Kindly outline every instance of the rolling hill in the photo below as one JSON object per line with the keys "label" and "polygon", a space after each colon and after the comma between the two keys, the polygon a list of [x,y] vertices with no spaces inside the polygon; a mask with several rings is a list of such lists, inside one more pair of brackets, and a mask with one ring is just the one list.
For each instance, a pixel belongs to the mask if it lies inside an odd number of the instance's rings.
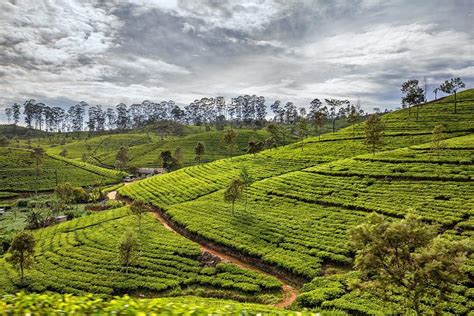
{"label": "rolling hill", "polygon": [[[448,98],[421,105],[416,118],[416,109],[406,109],[383,115],[382,120],[385,126],[384,146],[378,154],[372,156],[361,137],[365,122],[355,126],[347,128],[333,134],[322,135],[321,141],[314,138],[257,154],[215,161],[207,164],[185,168],[169,174],[148,179],[120,189],[121,195],[146,201],[154,206],[173,222],[195,235],[230,251],[243,254],[270,269],[275,269],[293,276],[295,281],[302,278],[307,281],[326,275],[329,267],[341,270],[339,278],[346,280],[346,271],[350,268],[353,255],[347,245],[347,230],[364,221],[369,213],[378,212],[396,220],[409,212],[420,215],[424,220],[441,225],[443,232],[451,238],[472,238],[472,224],[473,158],[472,124],[474,117],[474,101],[459,102],[456,115]],[[302,306],[319,307],[338,308],[353,312],[375,313],[379,306],[349,290],[345,281],[340,284],[341,289],[322,300],[308,298],[310,290],[299,299]],[[235,217],[230,211],[230,207],[223,199],[223,190],[232,178],[236,178],[243,167],[247,168],[254,179],[244,202],[238,203]],[[440,153],[434,153],[430,148],[433,126],[446,123],[445,144],[447,148]],[[465,284],[458,289],[461,299],[451,302],[454,310],[467,311],[472,307],[469,302],[471,295]],[[459,94],[460,99],[470,100],[473,90],[468,90]],[[474,263],[472,259],[469,264],[472,277]]]}

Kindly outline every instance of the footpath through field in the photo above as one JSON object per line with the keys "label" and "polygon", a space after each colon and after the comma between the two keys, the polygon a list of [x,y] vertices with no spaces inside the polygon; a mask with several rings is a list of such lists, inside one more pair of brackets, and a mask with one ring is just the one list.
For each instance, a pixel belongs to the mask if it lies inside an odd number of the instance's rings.
{"label": "footpath through field", "polygon": [[[283,283],[282,290],[284,295],[282,300],[274,305],[275,306],[281,308],[285,308],[289,306],[296,300],[298,293],[296,289],[287,283],[287,282],[277,275],[273,275],[256,267],[243,262],[239,259],[211,248],[206,244],[202,242],[199,242],[202,252],[207,252],[215,256],[220,258],[222,262],[235,264],[237,266],[241,268],[258,272],[266,275],[270,275],[279,279]],[[171,227],[167,220],[157,212],[153,212],[154,217],[167,229],[177,234],[179,234],[187,238],[188,237],[180,233]],[[112,191],[107,194],[107,198],[113,200],[118,200],[118,196],[117,191]],[[124,185],[126,186],[134,182],[127,182]],[[125,201],[128,203],[130,201]]]}

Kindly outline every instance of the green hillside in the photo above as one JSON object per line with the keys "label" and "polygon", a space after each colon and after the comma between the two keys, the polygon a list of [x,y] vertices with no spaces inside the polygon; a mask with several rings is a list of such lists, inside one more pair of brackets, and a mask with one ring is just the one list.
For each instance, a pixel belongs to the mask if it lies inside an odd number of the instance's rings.
{"label": "green hillside", "polygon": [[[158,167],[161,163],[160,152],[167,150],[174,154],[176,147],[181,147],[183,158],[181,162],[184,165],[189,165],[196,164],[194,149],[198,142],[204,143],[205,149],[205,153],[202,159],[205,162],[228,157],[228,153],[226,148],[221,142],[223,131],[198,132],[192,134],[183,136],[168,136],[163,139],[159,136],[153,133],[137,133],[117,134],[98,136],[94,136],[86,139],[76,140],[71,140],[64,145],[57,145],[46,147],[47,151],[54,154],[59,154],[63,149],[67,150],[66,158],[75,159],[82,159],[84,153],[87,156],[90,163],[100,164],[109,166],[113,166],[115,162],[117,152],[121,146],[127,146],[130,160],[128,164],[129,167]],[[271,135],[265,130],[256,131],[245,129],[237,129],[236,149],[232,155],[240,155],[245,153],[247,149],[248,141],[252,140],[257,141],[263,141]]]}
{"label": "green hillside", "polygon": [[[93,293],[101,297],[124,294],[152,296],[201,295],[206,296],[225,297],[241,300],[265,303],[274,303],[280,299],[281,284],[277,279],[251,271],[240,269],[233,265],[221,263],[214,267],[204,267],[200,261],[201,251],[199,245],[170,231],[158,224],[151,214],[142,219],[141,229],[135,232],[139,240],[141,249],[139,259],[131,267],[127,274],[120,264],[116,249],[124,233],[137,228],[137,219],[131,215],[128,206],[91,215],[47,228],[35,231],[35,238],[38,242],[36,248],[35,267],[27,272],[28,290],[36,292],[51,291],[81,295],[87,293]],[[0,281],[0,292],[9,293],[18,291],[19,275],[6,261],[0,258],[0,270],[3,277]]]}
{"label": "green hillside", "polygon": [[[420,106],[417,122],[414,109],[397,111],[383,116],[386,134],[381,152],[372,156],[361,138],[365,122],[355,127],[356,139],[352,139],[352,127],[333,134],[323,135],[320,141],[316,138],[259,153],[182,169],[166,175],[154,177],[120,189],[122,195],[146,201],[160,208],[176,222],[195,234],[260,260],[268,265],[307,280],[326,274],[326,268],[334,266],[343,271],[350,269],[353,254],[347,245],[347,230],[365,221],[368,214],[378,212],[396,220],[410,211],[419,215],[428,222],[437,223],[450,238],[472,238],[473,182],[473,155],[471,127],[474,117],[474,101],[459,102],[457,114],[453,114],[453,107],[448,98]],[[380,308],[374,301],[347,290],[349,282],[343,281],[339,290],[320,299],[300,299],[303,306],[316,307],[333,298],[333,303],[321,305],[326,308],[335,307],[353,312],[374,313]],[[230,210],[230,205],[223,200],[223,190],[232,178],[236,178],[243,167],[247,168],[255,180],[250,189],[245,202],[238,202],[235,217]],[[431,132],[434,126],[440,123],[446,124],[446,149],[436,154],[430,150]],[[454,309],[465,312],[472,307],[468,302],[471,295],[465,285],[458,288],[460,298],[451,302]],[[459,94],[460,99],[469,99],[474,91],[469,90]],[[472,277],[474,264],[471,259],[470,267]]]}
{"label": "green hillside", "polygon": [[77,186],[86,186],[100,184],[114,183],[120,181],[124,174],[116,171],[77,161],[74,161],[58,156],[44,154],[40,160],[37,174],[36,160],[32,155],[32,151],[24,149],[5,147],[1,147],[0,152],[0,191],[11,191],[15,192],[26,191],[42,191],[53,190],[58,183],[69,182]]}

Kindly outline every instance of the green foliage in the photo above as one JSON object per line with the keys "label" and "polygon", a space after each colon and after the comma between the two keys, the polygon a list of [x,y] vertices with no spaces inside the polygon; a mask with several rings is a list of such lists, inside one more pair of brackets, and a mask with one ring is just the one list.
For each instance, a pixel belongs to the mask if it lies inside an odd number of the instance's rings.
{"label": "green foliage", "polygon": [[[316,313],[305,311],[283,311],[269,306],[208,298],[189,297],[142,299],[132,298],[128,296],[116,297],[111,300],[105,300],[92,295],[82,296],[77,296],[46,293],[42,294],[33,294],[19,293],[15,295],[5,295],[0,300],[0,310],[7,315],[14,314],[24,314],[49,315],[58,313],[65,314],[77,314],[81,315],[104,314],[131,315],[142,314],[165,315],[186,315],[190,314],[202,316],[209,315],[282,315],[290,316],[295,315],[301,316],[314,315]],[[320,316],[344,315],[344,312],[320,312]]]}
{"label": "green foliage", "polygon": [[437,227],[424,224],[420,219],[411,214],[407,215],[404,220],[392,222],[387,220],[381,215],[373,214],[369,218],[368,223],[360,225],[352,229],[350,233],[350,244],[356,252],[355,268],[359,270],[361,274],[360,280],[354,286],[381,298],[385,301],[401,304],[409,310],[413,310],[418,314],[425,310],[423,303],[430,305],[429,310],[441,311],[454,284],[459,284],[468,280],[463,270],[467,253],[471,249],[465,241],[451,241],[441,237],[437,237]]}
{"label": "green foliage", "polygon": [[8,257],[9,262],[10,262],[19,268],[22,281],[24,277],[24,269],[30,267],[33,263],[35,240],[33,236],[30,232],[26,231],[22,231],[15,235],[11,243],[10,250],[9,248],[10,257]]}
{"label": "green foliage", "polygon": [[382,139],[384,127],[378,115],[374,114],[370,115],[367,121],[365,132],[366,132],[366,140],[365,138],[366,143],[372,151],[372,154],[375,154],[375,150],[383,143]]}
{"label": "green foliage", "polygon": [[[230,297],[240,300],[267,302],[274,302],[280,298],[281,283],[274,278],[226,264],[219,265],[215,274],[211,275],[202,272],[204,268],[199,260],[201,253],[199,245],[183,237],[168,230],[157,222],[150,214],[143,217],[141,232],[135,236],[140,244],[140,255],[128,269],[128,275],[124,274],[122,263],[117,259],[118,253],[117,247],[123,235],[135,225],[136,220],[127,207],[118,209],[103,211],[35,231],[36,249],[35,265],[28,272],[28,290],[38,292],[48,290],[79,295],[85,293],[95,293],[100,297],[116,295],[122,293],[160,295],[171,293],[175,295],[194,294],[207,296]],[[0,282],[6,282],[5,287],[11,294],[17,290],[18,276],[9,263],[0,258],[0,275],[5,276]]]}
{"label": "green foliage", "polygon": [[224,201],[232,203],[232,215],[234,215],[234,208],[235,202],[241,198],[243,191],[244,185],[243,181],[239,178],[232,180],[227,187],[224,192]]}
{"label": "green foliage", "polygon": [[138,241],[135,236],[131,233],[127,231],[123,237],[117,247],[119,256],[119,260],[121,264],[125,269],[125,274],[129,274],[128,273],[129,266],[135,263],[139,257],[140,245]]}

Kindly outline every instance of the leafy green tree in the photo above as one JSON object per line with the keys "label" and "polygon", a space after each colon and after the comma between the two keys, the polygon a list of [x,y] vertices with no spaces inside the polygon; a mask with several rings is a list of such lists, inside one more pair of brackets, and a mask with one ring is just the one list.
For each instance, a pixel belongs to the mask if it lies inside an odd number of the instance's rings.
{"label": "leafy green tree", "polygon": [[276,125],[278,124],[269,124],[266,129],[270,134],[271,143],[272,143],[276,146],[283,142],[282,132],[280,126]]}
{"label": "leafy green tree", "polygon": [[439,124],[434,127],[434,128],[432,132],[433,134],[431,145],[431,150],[439,155],[444,148],[445,150],[446,145],[443,141],[445,137],[444,133],[445,129],[444,125]]}
{"label": "leafy green tree", "polygon": [[380,119],[380,118],[377,114],[373,114],[369,116],[369,117],[366,123],[365,131],[366,137],[365,142],[370,148],[373,155],[374,155],[377,148],[382,145],[383,141],[382,139],[383,135],[384,126]]}
{"label": "leafy green tree", "polygon": [[409,116],[410,114],[410,110],[411,106],[420,104],[421,103],[425,102],[424,92],[423,88],[419,87],[418,83],[420,83],[415,79],[411,79],[413,80],[409,80],[402,84],[401,92],[405,95],[402,98],[402,104],[407,105],[409,110]]}
{"label": "leafy green tree", "polygon": [[119,243],[118,248],[119,261],[122,266],[125,267],[125,273],[128,274],[129,267],[136,262],[139,258],[140,244],[138,240],[133,233],[129,232],[124,235],[122,239]]}
{"label": "leafy green tree", "polygon": [[69,182],[65,182],[65,183],[60,184],[56,187],[55,192],[58,199],[66,204],[68,204],[72,203],[75,199],[75,193],[74,188]]}
{"label": "leafy green tree", "polygon": [[40,211],[38,210],[33,209],[28,213],[26,217],[27,227],[30,229],[36,229],[42,227],[44,223],[44,218]]}
{"label": "leafy green tree", "polygon": [[232,213],[233,217],[234,215],[235,202],[241,198],[242,196],[244,186],[242,180],[239,178],[232,180],[224,192],[224,201],[232,203]]}
{"label": "leafy green tree", "polygon": [[237,133],[232,129],[230,129],[225,132],[224,133],[221,140],[222,144],[227,147],[229,157],[230,155],[231,157],[233,153],[236,148],[236,143]]}
{"label": "leafy green tree", "polygon": [[169,150],[165,151],[162,151],[160,154],[161,159],[163,168],[165,168],[171,171],[171,170],[175,170],[179,168],[179,166],[178,161],[174,158]]}
{"label": "leafy green tree", "polygon": [[247,209],[248,195],[248,190],[253,182],[254,180],[253,178],[248,171],[249,170],[245,167],[243,167],[240,172],[240,178],[242,185],[242,191],[245,198],[245,210]]}
{"label": "leafy green tree", "polygon": [[129,157],[128,148],[124,146],[121,146],[118,151],[116,155],[116,161],[115,166],[117,169],[124,170],[127,166],[128,163],[130,159]]}
{"label": "leafy green tree", "polygon": [[361,110],[359,105],[355,105],[349,104],[346,110],[347,114],[347,119],[349,124],[352,125],[352,137],[354,140],[355,136],[355,124],[359,121],[360,117],[363,113],[363,110]]}
{"label": "leafy green tree", "polygon": [[203,156],[205,152],[205,148],[203,144],[200,142],[198,142],[195,148],[195,160],[199,162],[201,161],[202,157]]}
{"label": "leafy green tree", "polygon": [[21,280],[25,279],[24,278],[24,269],[29,267],[33,264],[34,258],[34,251],[35,241],[34,237],[29,231],[23,231],[16,234],[12,241],[9,252],[12,255],[7,259],[20,269]]}
{"label": "leafy green tree", "polygon": [[[470,246],[464,241],[452,241],[437,235],[437,227],[424,224],[416,215],[408,214],[403,220],[395,221],[386,220],[382,215],[372,214],[367,223],[357,226],[350,231],[350,245],[356,251],[355,268],[361,272],[360,279],[353,286],[378,297],[385,301],[400,304],[410,310],[418,314],[429,312],[433,309],[439,313],[454,285],[467,280],[463,269]],[[422,302],[430,304],[430,308],[422,306]]]}
{"label": "leafy green tree", "polygon": [[443,84],[440,85],[439,89],[445,93],[448,94],[453,94],[454,92],[454,113],[457,113],[457,91],[460,89],[465,87],[465,85],[463,81],[459,77],[457,78],[452,78],[448,81],[447,79]]}
{"label": "leafy green tree", "polygon": [[141,222],[142,218],[148,211],[148,209],[144,201],[140,200],[134,200],[132,204],[130,206],[130,210],[133,215],[137,218],[138,228],[139,232],[141,229]]}

